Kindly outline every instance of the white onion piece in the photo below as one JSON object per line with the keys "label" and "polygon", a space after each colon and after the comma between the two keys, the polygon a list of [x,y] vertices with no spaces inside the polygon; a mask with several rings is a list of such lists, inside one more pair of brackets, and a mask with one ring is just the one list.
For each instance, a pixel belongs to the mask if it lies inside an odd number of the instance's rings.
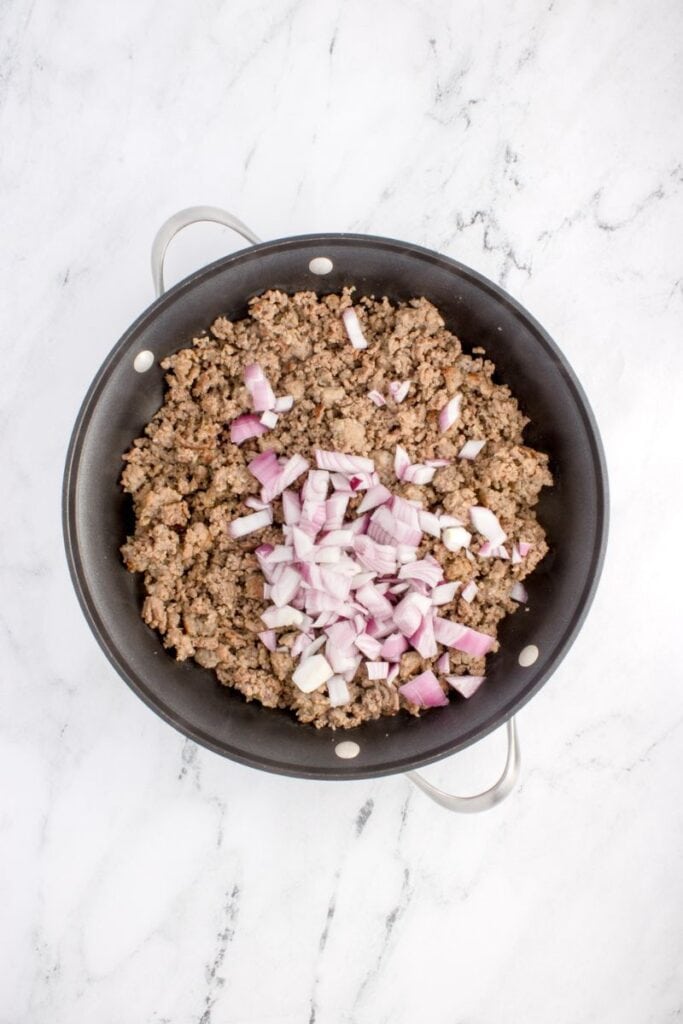
{"label": "white onion piece", "polygon": [[522,560],[517,544],[513,544],[511,554],[511,561],[512,565],[520,564]]}
{"label": "white onion piece", "polygon": [[443,530],[441,540],[445,547],[452,552],[456,552],[463,548],[467,548],[471,541],[471,535],[463,526],[450,526]]}
{"label": "white onion piece", "polygon": [[340,547],[353,547],[354,535],[352,531],[345,529],[338,529],[329,531],[319,542],[319,547],[339,546]]}
{"label": "white onion piece", "polygon": [[448,527],[460,526],[464,525],[463,521],[454,516],[442,513],[439,516],[440,525],[442,530]]}
{"label": "white onion piece", "polygon": [[451,581],[441,584],[434,588],[431,597],[433,606],[440,606],[451,602],[454,598],[460,584],[459,581]]}
{"label": "white onion piece", "polygon": [[295,626],[302,627],[306,621],[306,617],[303,612],[290,606],[286,606],[279,608],[273,606],[266,609],[260,616],[268,629],[276,629],[282,627]]}
{"label": "white onion piece", "polygon": [[245,499],[245,505],[250,508],[258,511],[266,509],[270,506],[258,498],[254,496],[250,496]]}
{"label": "white onion piece", "polygon": [[411,464],[404,470],[402,479],[406,482],[412,483],[418,485],[427,485],[432,481],[437,469],[423,464]]}
{"label": "white onion piece", "polygon": [[301,515],[301,504],[299,496],[296,492],[287,489],[282,492],[282,504],[283,516],[286,524],[290,525],[294,525],[299,522]]}
{"label": "white onion piece", "polygon": [[474,599],[478,591],[478,585],[472,580],[466,584],[461,593],[461,598],[468,603],[471,603]]}
{"label": "white onion piece", "polygon": [[402,403],[407,396],[412,382],[409,380],[403,382],[397,381],[392,381],[389,385],[389,391],[391,396],[396,404]]}
{"label": "white onion piece", "polygon": [[366,665],[367,676],[369,680],[378,680],[387,678],[389,670],[389,662],[367,662]]}
{"label": "white onion piece", "polygon": [[342,314],[342,320],[349,340],[354,348],[360,350],[368,348],[368,343],[364,335],[357,315],[353,307],[347,307]]}
{"label": "white onion piece", "polygon": [[459,459],[474,460],[485,445],[485,440],[468,440],[463,446],[458,454]]}
{"label": "white onion piece", "polygon": [[273,410],[277,413],[289,412],[292,408],[294,403],[294,399],[292,395],[284,395],[276,398]]}
{"label": "white onion piece", "polygon": [[498,519],[494,513],[489,509],[482,506],[472,506],[469,510],[470,519],[474,529],[487,539],[490,544],[496,547],[500,546],[505,540],[507,536],[502,528]]}
{"label": "white onion piece", "polygon": [[385,405],[386,403],[384,398],[380,392],[376,390],[372,390],[368,392],[368,397],[376,406],[381,407]]}
{"label": "white onion piece", "polygon": [[307,693],[312,692],[325,683],[334,675],[333,669],[323,654],[315,654],[300,663],[293,673],[292,680],[301,691]]}
{"label": "white onion piece", "polygon": [[263,412],[260,418],[260,421],[262,425],[269,429],[274,429],[277,424],[279,417],[277,413],[272,410],[268,410]]}
{"label": "white onion piece", "polygon": [[485,680],[486,677],[478,676],[463,675],[459,676],[447,675],[445,680],[464,697],[468,698],[472,696]]}
{"label": "white onion piece", "polygon": [[396,445],[394,459],[394,469],[396,477],[400,480],[403,480],[405,472],[410,465],[410,458],[406,450],[400,445]]}
{"label": "white onion piece", "polygon": [[260,632],[257,634],[268,651],[273,652],[277,649],[277,639],[275,631],[271,629]]}
{"label": "white onion piece", "polygon": [[439,517],[435,514],[421,509],[418,513],[419,525],[422,531],[438,539],[441,535],[441,527]]}
{"label": "white onion piece", "polygon": [[316,463],[319,469],[323,469],[348,475],[359,473],[373,473],[375,467],[372,459],[360,456],[326,450],[316,449],[315,453]]}
{"label": "white onion piece", "polygon": [[440,411],[438,420],[439,424],[439,428],[441,432],[445,432],[456,422],[460,415],[461,399],[461,395],[456,395],[448,401],[446,405]]}
{"label": "white onion piece", "polygon": [[340,675],[334,675],[327,680],[327,685],[329,701],[331,707],[336,707],[343,706],[349,703],[351,699],[350,694],[346,680]]}
{"label": "white onion piece", "polygon": [[341,559],[342,552],[340,547],[335,547],[331,546],[326,548],[317,547],[312,556],[313,560],[317,563],[326,565],[338,563]]}
{"label": "white onion piece", "polygon": [[244,381],[251,398],[252,404],[255,412],[263,412],[272,409],[275,404],[275,396],[270,385],[259,364],[250,364],[244,368]]}
{"label": "white onion piece", "polygon": [[246,516],[240,517],[229,523],[229,533],[233,539],[238,539],[256,531],[267,527],[271,525],[273,521],[272,509],[268,507]]}
{"label": "white onion piece", "polygon": [[301,660],[302,662],[314,655],[326,643],[326,636],[323,634],[305,646],[301,654]]}
{"label": "white onion piece", "polygon": [[520,603],[528,603],[528,593],[522,582],[516,581],[514,584],[510,592],[510,597],[514,600]]}

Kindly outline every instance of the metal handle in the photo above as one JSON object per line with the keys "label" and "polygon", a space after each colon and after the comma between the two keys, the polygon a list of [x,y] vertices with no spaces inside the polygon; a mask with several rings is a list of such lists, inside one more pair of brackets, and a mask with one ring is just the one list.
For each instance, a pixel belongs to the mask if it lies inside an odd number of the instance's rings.
{"label": "metal handle", "polygon": [[235,216],[220,208],[208,206],[197,206],[184,209],[171,216],[159,229],[152,244],[151,261],[152,273],[156,297],[160,297],[164,292],[164,258],[169,243],[178,232],[186,227],[199,222],[214,222],[229,227],[248,241],[255,244],[261,241],[246,225]]}
{"label": "metal handle", "polygon": [[518,739],[514,716],[506,723],[508,748],[506,762],[501,776],[493,786],[484,792],[468,797],[462,797],[450,794],[434,786],[416,771],[406,773],[408,778],[431,799],[445,809],[462,813],[474,813],[487,810],[500,803],[511,792],[518,778],[520,766],[520,757]]}

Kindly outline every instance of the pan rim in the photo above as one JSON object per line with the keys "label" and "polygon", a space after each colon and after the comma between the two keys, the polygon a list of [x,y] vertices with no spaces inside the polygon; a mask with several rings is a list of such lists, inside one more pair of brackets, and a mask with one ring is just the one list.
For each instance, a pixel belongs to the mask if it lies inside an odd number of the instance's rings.
{"label": "pan rim", "polygon": [[[79,409],[68,446],[62,489],[62,523],[66,558],[72,584],[88,625],[111,665],[143,702],[181,734],[218,754],[249,767],[285,776],[330,781],[344,781],[388,776],[426,766],[458,752],[500,727],[535,695],[560,665],[578,634],[592,605],[604,564],[609,520],[609,493],[606,463],[599,431],[585,392],[568,361],[545,329],[518,301],[496,284],[467,265],[424,247],[382,236],[346,233],[312,233],[285,237],[248,246],[199,268],[151,303],[127,329],[102,362],[89,387]],[[81,451],[100,392],[113,369],[138,334],[167,305],[174,302],[198,283],[234,265],[275,251],[324,244],[358,244],[414,256],[454,271],[494,297],[524,323],[559,366],[586,429],[590,444],[591,463],[596,482],[595,539],[582,595],[544,670],[534,675],[521,695],[512,697],[486,719],[453,742],[443,742],[422,755],[394,758],[382,765],[368,768],[350,762],[323,768],[254,755],[228,743],[218,744],[210,736],[162,703],[130,667],[110,635],[97,610],[86,580],[77,538],[76,499]],[[330,731],[332,745],[342,736],[352,737],[355,730]]]}

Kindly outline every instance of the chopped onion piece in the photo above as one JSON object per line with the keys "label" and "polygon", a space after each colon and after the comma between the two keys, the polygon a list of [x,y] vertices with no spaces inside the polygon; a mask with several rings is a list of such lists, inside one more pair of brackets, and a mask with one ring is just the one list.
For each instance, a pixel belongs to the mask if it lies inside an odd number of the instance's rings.
{"label": "chopped onion piece", "polygon": [[435,637],[437,641],[445,646],[454,648],[462,652],[478,657],[488,654],[496,642],[493,637],[452,621],[437,617],[434,620]]}
{"label": "chopped onion piece", "polygon": [[351,344],[356,349],[361,350],[368,348],[368,343],[364,335],[357,315],[353,307],[347,307],[342,314],[342,318],[347,335]]}
{"label": "chopped onion piece", "polygon": [[238,517],[229,524],[229,533],[233,539],[238,539],[258,530],[262,529],[271,525],[273,521],[272,509],[266,508],[242,517]]}
{"label": "chopped onion piece", "polygon": [[248,468],[250,472],[261,484],[265,484],[272,480],[277,475],[280,470],[279,464],[276,453],[271,450],[267,450],[254,457],[248,464]]}
{"label": "chopped onion piece", "polygon": [[507,537],[495,515],[491,510],[482,506],[472,506],[469,510],[470,519],[475,530],[485,537],[488,542],[495,547],[501,546]]}
{"label": "chopped onion piece", "polygon": [[485,440],[468,440],[463,446],[458,454],[459,459],[474,460],[480,452],[486,443]]}
{"label": "chopped onion piece", "polygon": [[269,505],[258,498],[254,496],[250,496],[245,499],[245,505],[250,508],[257,511],[267,509]]}
{"label": "chopped onion piece", "polygon": [[436,661],[436,667],[438,671],[444,674],[449,673],[450,669],[450,657],[448,652],[444,652]]}
{"label": "chopped onion piece", "polygon": [[528,593],[522,582],[517,581],[514,584],[510,592],[510,597],[517,602],[526,604],[528,601]]}
{"label": "chopped onion piece", "polygon": [[405,636],[400,633],[394,633],[386,637],[381,648],[381,657],[389,661],[399,661],[401,657],[409,648],[409,643]]}
{"label": "chopped onion piece", "polygon": [[431,707],[446,706],[449,702],[433,672],[427,670],[399,687],[399,693],[410,703],[423,707]]}
{"label": "chopped onion piece", "polygon": [[381,407],[386,404],[385,400],[383,396],[379,391],[375,390],[368,391],[368,397],[376,406]]}
{"label": "chopped onion piece", "polygon": [[388,502],[392,496],[390,491],[384,485],[379,484],[368,488],[361,502],[356,510],[357,514],[362,514]]}
{"label": "chopped onion piece", "polygon": [[349,501],[349,495],[340,493],[333,493],[325,502],[325,521],[324,526],[326,530],[341,529]]}
{"label": "chopped onion piece", "polygon": [[442,530],[449,527],[462,526],[465,524],[460,519],[454,516],[440,513],[439,520]]}
{"label": "chopped onion piece", "polygon": [[277,639],[275,631],[272,629],[261,631],[258,635],[264,645],[269,651],[274,652],[277,646]]}
{"label": "chopped onion piece", "polygon": [[461,598],[468,603],[471,603],[475,597],[478,591],[478,585],[472,580],[466,584],[461,593]]}
{"label": "chopped onion piece", "polygon": [[394,460],[394,468],[395,474],[399,480],[403,480],[405,472],[410,467],[410,458],[406,450],[400,445],[396,445]]}
{"label": "chopped onion piece", "polygon": [[409,591],[396,606],[393,611],[393,620],[396,627],[404,636],[411,637],[419,628],[423,617],[431,606],[431,600],[427,597],[413,591]]}
{"label": "chopped onion piece", "polygon": [[371,660],[379,658],[382,649],[382,645],[378,639],[363,632],[354,638],[355,645],[365,657]]}
{"label": "chopped onion piece", "polygon": [[432,593],[431,598],[433,606],[439,606],[450,603],[454,598],[460,584],[459,581],[449,581],[436,586]]}
{"label": "chopped onion piece", "polygon": [[301,578],[297,570],[289,566],[285,566],[284,571],[273,585],[270,594],[270,599],[276,607],[282,607],[289,604],[296,594],[301,584]]}
{"label": "chopped onion piece", "polygon": [[436,468],[421,464],[412,464],[405,469],[402,478],[404,481],[418,485],[427,485],[432,481],[436,472]]}
{"label": "chopped onion piece", "polygon": [[273,429],[277,424],[279,418],[277,413],[271,410],[264,411],[259,419],[262,425],[269,429]]}
{"label": "chopped onion piece", "polygon": [[446,405],[440,411],[438,420],[439,424],[439,428],[441,432],[445,432],[456,422],[460,415],[460,409],[462,400],[460,395],[456,395],[448,401]]}
{"label": "chopped onion piece", "polygon": [[325,683],[334,675],[333,669],[323,654],[315,654],[300,663],[293,673],[292,680],[301,691],[307,693],[312,692]]}
{"label": "chopped onion piece", "polygon": [[323,469],[348,475],[352,475],[356,473],[374,473],[374,463],[372,459],[360,456],[326,450],[316,449],[315,453],[316,463],[319,469]]}
{"label": "chopped onion piece", "polygon": [[289,412],[292,408],[294,403],[294,399],[292,395],[284,395],[276,398],[273,410],[277,413]]}
{"label": "chopped onion piece", "polygon": [[425,615],[416,631],[410,638],[410,642],[413,648],[425,659],[433,657],[437,655],[437,646],[434,631],[433,621],[431,615]]}
{"label": "chopped onion piece", "polygon": [[481,676],[459,675],[461,676],[447,675],[446,678],[447,682],[465,698],[472,696],[484,681],[486,677]]}
{"label": "chopped onion piece", "polygon": [[519,553],[522,558],[526,557],[530,550],[532,546],[531,544],[521,541],[518,544]]}
{"label": "chopped onion piece", "polygon": [[377,661],[379,662],[367,662],[366,664],[367,676],[369,680],[378,680],[387,678],[389,671],[389,663],[387,662]]}
{"label": "chopped onion piece", "polygon": [[303,612],[290,606],[286,606],[279,608],[273,606],[266,609],[260,616],[268,629],[274,629],[282,627],[293,626],[301,627],[306,621],[306,617]]}
{"label": "chopped onion piece", "polygon": [[282,503],[283,517],[286,524],[291,525],[298,524],[301,516],[301,503],[298,494],[291,490],[287,489],[282,492]]}
{"label": "chopped onion piece", "polygon": [[354,538],[354,550],[359,561],[369,570],[375,571],[383,575],[389,575],[396,572],[396,558],[395,549],[389,546],[376,543],[369,536],[361,535]]}
{"label": "chopped onion piece", "polygon": [[357,601],[376,619],[382,619],[390,617],[393,611],[393,607],[390,601],[380,593],[372,583],[369,583],[357,589],[355,595]]}
{"label": "chopped onion piece", "polygon": [[398,573],[398,579],[420,580],[425,583],[431,588],[435,587],[443,578],[443,571],[440,565],[430,562],[425,559],[411,562],[402,565]]}
{"label": "chopped onion piece", "polygon": [[346,680],[340,675],[334,675],[327,680],[327,685],[329,701],[331,707],[337,707],[345,705],[349,703],[351,699],[350,694]]}
{"label": "chopped onion piece", "polygon": [[244,414],[239,416],[230,423],[230,438],[232,442],[239,446],[245,441],[253,438],[261,436],[267,432],[267,426],[262,423],[256,415],[252,414]]}
{"label": "chopped onion piece", "polygon": [[397,381],[392,381],[389,385],[389,391],[391,396],[396,404],[402,403],[407,396],[412,382],[409,380],[403,382]]}
{"label": "chopped onion piece", "polygon": [[441,535],[441,527],[439,517],[435,514],[421,509],[418,513],[419,525],[422,531],[438,539]]}
{"label": "chopped onion piece", "polygon": [[256,412],[262,412],[273,409],[275,402],[275,396],[270,385],[259,364],[250,364],[245,367],[244,374],[245,385],[250,395],[253,407]]}
{"label": "chopped onion piece", "polygon": [[467,548],[471,540],[471,534],[462,526],[450,526],[443,530],[441,540],[445,547],[452,552],[456,552],[463,548]]}
{"label": "chopped onion piece", "polygon": [[297,454],[288,459],[278,472],[272,479],[264,483],[262,491],[262,498],[266,501],[271,501],[280,494],[296,480],[300,475],[308,470],[309,466],[308,462],[301,456]]}

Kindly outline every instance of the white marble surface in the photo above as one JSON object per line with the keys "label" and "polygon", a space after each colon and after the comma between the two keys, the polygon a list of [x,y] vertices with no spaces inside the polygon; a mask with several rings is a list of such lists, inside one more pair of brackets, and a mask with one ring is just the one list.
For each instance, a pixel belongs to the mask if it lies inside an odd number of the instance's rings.
{"label": "white marble surface", "polygon": [[[0,34],[2,449],[3,468],[0,864],[0,1021],[4,1024],[262,1024],[500,1024],[663,1024],[683,1014],[683,808],[683,686],[679,648],[681,584],[668,567],[680,561],[680,430],[683,186],[680,46],[683,11],[677,0],[560,3],[368,2],[124,2],[110,7],[81,0],[5,0]],[[257,774],[194,747],[148,712],[110,669],[82,619],[67,577],[60,533],[59,490],[67,437],[87,383],[114,341],[151,298],[147,250],[158,224],[175,208],[208,202],[232,208],[264,238],[326,229],[365,231],[409,239],[456,256],[508,287],[555,335],[585,384],[602,428],[611,474],[612,528],[605,574],[592,614],[565,664],[520,717],[524,781],[504,805],[485,816],[462,818],[438,811],[401,778],[343,785],[314,784]],[[502,757],[504,737],[497,735],[428,775],[467,792],[489,781]],[[202,226],[177,242],[168,260],[170,281],[235,245],[225,230]]]}

